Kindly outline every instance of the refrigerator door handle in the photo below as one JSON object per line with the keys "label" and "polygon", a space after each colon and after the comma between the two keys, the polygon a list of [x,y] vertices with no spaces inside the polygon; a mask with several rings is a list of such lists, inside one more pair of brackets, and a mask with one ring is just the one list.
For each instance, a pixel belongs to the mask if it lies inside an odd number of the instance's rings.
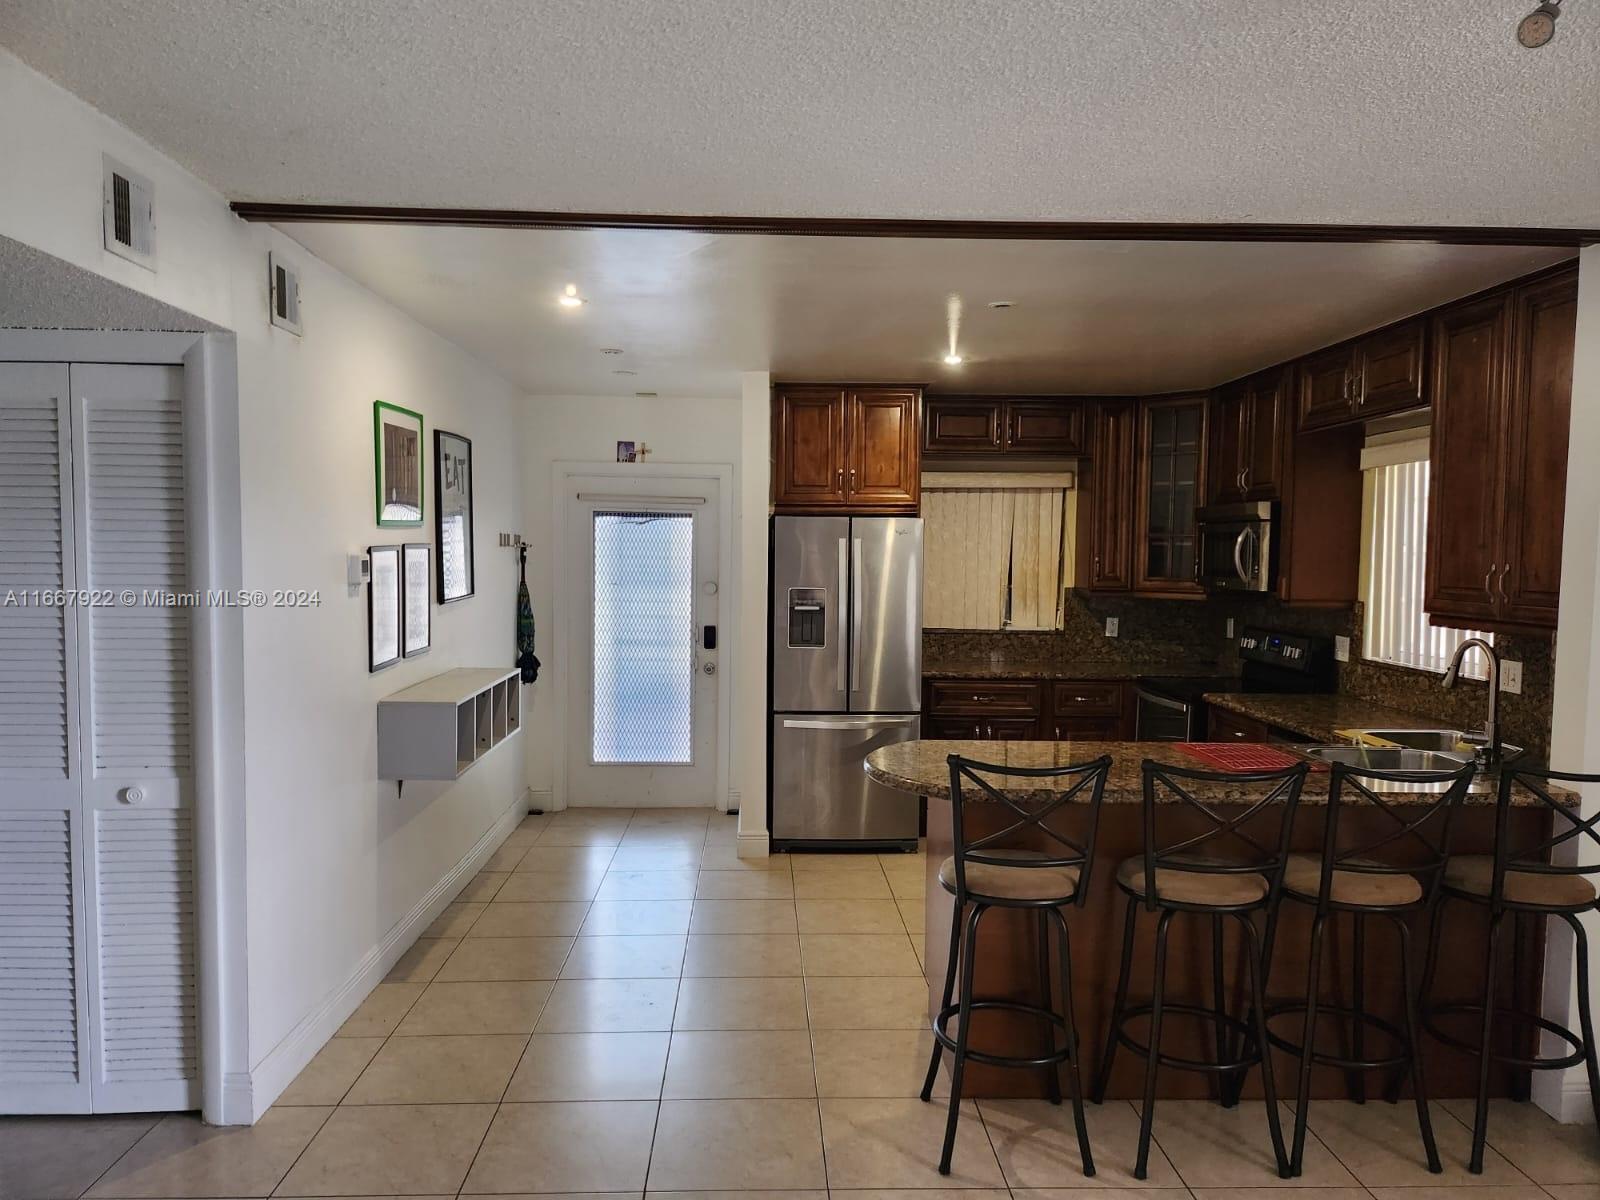
{"label": "refrigerator door handle", "polygon": [[821,730],[863,730],[889,726],[910,724],[918,719],[915,715],[907,716],[848,718],[800,719],[783,718],[782,727],[786,729]]}
{"label": "refrigerator door handle", "polygon": [[851,634],[851,656],[849,690],[853,692],[861,691],[860,670],[860,646],[862,634],[863,609],[862,602],[862,539],[852,538],[852,575],[851,612],[852,617]]}
{"label": "refrigerator door handle", "polygon": [[843,607],[848,601],[850,580],[847,538],[841,537],[838,541],[838,590],[834,606],[837,630],[836,637],[839,687],[842,692],[849,689],[846,629],[843,617]]}

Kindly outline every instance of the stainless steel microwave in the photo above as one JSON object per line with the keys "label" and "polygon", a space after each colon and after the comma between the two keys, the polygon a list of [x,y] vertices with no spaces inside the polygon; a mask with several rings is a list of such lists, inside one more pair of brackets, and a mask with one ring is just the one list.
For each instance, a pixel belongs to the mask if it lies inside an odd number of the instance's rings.
{"label": "stainless steel microwave", "polygon": [[1275,507],[1270,501],[1218,505],[1201,508],[1197,514],[1199,552],[1197,556],[1198,580],[1207,591],[1268,593],[1276,586],[1276,570],[1274,536]]}

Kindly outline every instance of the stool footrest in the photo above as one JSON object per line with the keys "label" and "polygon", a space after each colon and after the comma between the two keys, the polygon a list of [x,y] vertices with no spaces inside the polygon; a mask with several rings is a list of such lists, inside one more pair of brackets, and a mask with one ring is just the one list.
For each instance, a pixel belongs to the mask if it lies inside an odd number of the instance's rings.
{"label": "stool footrest", "polygon": [[[999,1055],[979,1050],[968,1044],[965,1053],[968,1060],[996,1067],[1016,1069],[1039,1069],[1067,1062],[1076,1049],[1076,1035],[1061,1015],[1041,1006],[1016,1001],[987,999],[974,1001],[968,1006],[969,1012],[1004,1011],[1030,1016],[1047,1023],[1064,1032],[1068,1042],[1063,1048],[1048,1055],[1029,1058]],[[955,1052],[957,1040],[947,1029],[948,1022],[960,1013],[961,1005],[957,1003],[943,1008],[931,1024],[934,1038],[945,1048]]]}
{"label": "stool footrest", "polygon": [[[1507,1021],[1533,1027],[1560,1038],[1573,1048],[1572,1053],[1559,1057],[1522,1057],[1489,1050],[1489,1057],[1494,1061],[1525,1070],[1554,1070],[1570,1068],[1585,1062],[1583,1039],[1571,1029],[1547,1018],[1515,1009],[1496,1007],[1493,1012],[1496,1021]],[[1475,1056],[1481,1053],[1481,1045],[1445,1032],[1438,1027],[1436,1020],[1438,1016],[1471,1014],[1481,1024],[1483,1004],[1470,1002],[1430,1006],[1422,1015],[1422,1025],[1427,1032],[1442,1044]]]}
{"label": "stool footrest", "polygon": [[[1391,1070],[1409,1064],[1409,1057],[1404,1053],[1381,1059],[1346,1059],[1324,1052],[1312,1051],[1312,1062],[1347,1070]],[[1405,1045],[1405,1032],[1392,1022],[1367,1012],[1358,1012],[1351,1007],[1318,1003],[1318,1016],[1333,1016],[1357,1020],[1367,1026],[1378,1029],[1395,1040],[1401,1046]],[[1273,1046],[1298,1058],[1304,1053],[1302,1045],[1272,1031],[1270,1022],[1280,1016],[1295,1013],[1304,1014],[1308,1006],[1303,1002],[1286,1002],[1267,1008],[1268,1040]]]}
{"label": "stool footrest", "polygon": [[[1253,1028],[1242,1019],[1209,1007],[1185,1003],[1165,1002],[1162,1007],[1164,1017],[1175,1014],[1218,1023],[1243,1037],[1245,1047],[1254,1041]],[[1221,1063],[1186,1058],[1159,1051],[1155,1056],[1160,1065],[1202,1073],[1229,1074],[1247,1070],[1261,1062],[1260,1052],[1239,1060]],[[1140,1042],[1126,1031],[1126,1025],[1131,1020],[1152,1015],[1154,1005],[1144,1004],[1125,1008],[1122,1021],[1113,1032],[1118,1042],[1148,1059],[1152,1053],[1147,1043]]]}

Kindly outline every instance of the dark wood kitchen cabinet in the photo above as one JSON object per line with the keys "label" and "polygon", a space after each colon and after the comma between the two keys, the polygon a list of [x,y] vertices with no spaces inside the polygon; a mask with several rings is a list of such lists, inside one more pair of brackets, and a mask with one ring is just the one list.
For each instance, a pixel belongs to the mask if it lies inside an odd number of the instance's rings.
{"label": "dark wood kitchen cabinet", "polygon": [[1567,270],[1445,309],[1433,317],[1429,378],[1433,407],[1425,606],[1434,624],[1508,630],[1553,630],[1557,617],[1577,300],[1577,272]]}
{"label": "dark wood kitchen cabinet", "polygon": [[1134,525],[1135,539],[1133,591],[1162,596],[1203,596],[1203,589],[1196,579],[1198,546],[1196,512],[1200,505],[1205,475],[1207,397],[1203,393],[1142,399],[1138,407],[1138,426]]}
{"label": "dark wood kitchen cabinet", "polygon": [[1296,366],[1296,387],[1298,394],[1298,427],[1302,430],[1320,429],[1423,407],[1429,402],[1424,383],[1426,340],[1429,322],[1421,317],[1388,326],[1302,358]]}
{"label": "dark wood kitchen cabinet", "polygon": [[1077,586],[1090,591],[1125,592],[1133,586],[1134,516],[1133,498],[1138,474],[1136,467],[1138,412],[1136,401],[1097,402],[1090,413],[1089,462],[1084,469],[1078,510],[1079,546],[1076,568]]}
{"label": "dark wood kitchen cabinet", "polygon": [[1129,740],[1132,735],[1131,688],[1123,680],[1055,681],[1009,679],[1005,680],[930,680],[926,685],[922,736],[931,739],[978,740]]}
{"label": "dark wood kitchen cabinet", "polygon": [[1208,418],[1209,444],[1206,465],[1208,503],[1216,504],[1281,499],[1287,431],[1287,371],[1275,368],[1222,387],[1213,397]]}
{"label": "dark wood kitchen cabinet", "polygon": [[1213,742],[1265,743],[1269,741],[1269,730],[1265,724],[1253,718],[1212,705],[1207,708],[1207,740]]}
{"label": "dark wood kitchen cabinet", "polygon": [[991,455],[1075,456],[1084,453],[1085,401],[1079,397],[1029,397],[1019,399],[977,396],[973,397],[928,397],[923,450],[928,456]]}
{"label": "dark wood kitchen cabinet", "polygon": [[773,417],[773,503],[778,510],[801,511],[840,509],[879,512],[916,512],[920,496],[921,392],[918,388],[851,388],[786,385],[775,390]]}

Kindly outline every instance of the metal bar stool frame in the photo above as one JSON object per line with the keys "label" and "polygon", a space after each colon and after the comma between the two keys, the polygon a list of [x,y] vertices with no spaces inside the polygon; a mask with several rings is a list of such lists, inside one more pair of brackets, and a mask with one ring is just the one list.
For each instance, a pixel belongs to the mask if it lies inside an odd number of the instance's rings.
{"label": "metal bar stool frame", "polygon": [[[1252,916],[1275,907],[1286,865],[1294,817],[1309,768],[1308,762],[1269,771],[1223,772],[1175,767],[1147,759],[1143,764],[1143,890],[1128,892],[1121,959],[1111,1022],[1091,1099],[1103,1104],[1118,1046],[1124,1044],[1147,1059],[1135,1178],[1146,1179],[1158,1069],[1161,1065],[1216,1075],[1224,1104],[1230,1104],[1228,1081],[1261,1065],[1268,1123],[1279,1177],[1289,1177],[1270,1059],[1266,1053],[1263,942]],[[1213,1006],[1168,1003],[1165,998],[1168,927],[1179,912],[1210,916],[1213,956]],[[1189,903],[1158,895],[1158,871],[1206,875],[1253,875],[1263,877],[1267,885],[1261,897],[1234,904]],[[1222,975],[1224,919],[1234,919],[1243,931],[1244,950],[1250,973],[1250,1017],[1245,1021],[1226,1013]],[[1169,1011],[1209,1021],[1215,1026],[1216,1062],[1204,1062],[1163,1053],[1159,1047],[1163,1018]],[[1138,914],[1141,910],[1158,914],[1151,1003],[1129,1006],[1127,1002]],[[1185,784],[1261,785],[1265,792],[1230,819],[1214,811],[1225,801],[1209,802],[1196,797]],[[1170,805],[1176,811],[1199,812],[1213,827],[1163,846],[1157,841],[1157,808]],[[1230,838],[1249,847],[1255,856],[1243,859],[1210,859],[1197,854]],[[1265,845],[1245,829],[1276,815],[1280,822],[1275,836]],[[1138,1042],[1124,1028],[1130,1020],[1145,1016],[1150,1020],[1149,1045]],[[1157,801],[1158,786],[1176,797],[1176,803]],[[1240,1039],[1238,1058],[1231,1057],[1234,1036]]]}
{"label": "metal bar stool frame", "polygon": [[[949,1174],[959,1117],[964,1070],[968,1060],[1005,1068],[1046,1070],[1050,1102],[1061,1103],[1059,1064],[1067,1063],[1076,1130],[1084,1176],[1096,1174],[1084,1114],[1076,1028],[1073,1010],[1070,935],[1062,908],[1081,907],[1088,892],[1106,780],[1113,761],[1110,756],[1062,767],[1028,768],[986,763],[950,754],[954,883],[954,908],[946,976],[940,1009],[932,1023],[934,1046],[920,1099],[930,1103],[944,1049],[953,1052],[949,1109],[939,1165],[940,1174]],[[977,999],[973,994],[977,934],[982,917],[993,907],[1033,910],[1038,916],[1040,1005],[1004,999]],[[1044,1024],[1048,1048],[1042,1055],[1028,1058],[999,1055],[974,1049],[969,1043],[971,1016],[977,1012],[1000,1010],[1034,1017]],[[1024,869],[1073,869],[1079,874],[1070,896],[1020,900],[977,893],[968,888],[969,865]],[[963,786],[970,784],[1017,818],[1003,828],[969,842],[965,833]],[[978,773],[1008,778],[1074,780],[1045,803],[1029,804],[1013,800]],[[1003,843],[1026,831],[1038,831],[1062,848],[1060,853],[1023,858],[1006,855]],[[1065,835],[1048,822],[1067,805],[1088,809],[1081,841]],[[1053,923],[1057,937],[1063,1014],[1052,1008],[1048,929]],[[958,959],[961,973],[959,997],[955,993]],[[959,1021],[954,1035],[948,1029],[952,1016]],[[1087,790],[1088,805],[1075,802]],[[1058,1029],[1065,1045],[1056,1048]]]}
{"label": "metal bar stool frame", "polygon": [[[1398,1071],[1410,1069],[1420,1131],[1430,1173],[1442,1173],[1430,1119],[1420,1046],[1419,991],[1415,988],[1408,915],[1434,911],[1449,855],[1454,821],[1476,771],[1472,762],[1452,771],[1381,771],[1355,768],[1342,763],[1332,765],[1316,896],[1286,887],[1268,917],[1264,957],[1269,973],[1282,904],[1292,902],[1313,907],[1305,998],[1268,1007],[1269,1043],[1299,1058],[1297,1101],[1290,1163],[1292,1176],[1301,1175],[1309,1111],[1312,1067],[1317,1064],[1339,1067],[1352,1077],[1351,1092],[1358,1103],[1365,1103],[1364,1074],[1376,1070],[1396,1072],[1391,1101],[1398,1099]],[[1404,1029],[1366,1010],[1364,968],[1367,916],[1385,917],[1396,931],[1402,972]],[[1326,924],[1339,914],[1349,914],[1353,920],[1352,989],[1350,1006],[1322,1004],[1319,996]],[[1341,876],[1410,877],[1419,883],[1416,899],[1391,903],[1342,901],[1333,895]],[[1349,790],[1364,800],[1362,807],[1390,818],[1385,831],[1351,847],[1341,849],[1340,822]],[[1347,1057],[1316,1050],[1315,1038],[1318,1016],[1331,1014],[1351,1023],[1351,1053]],[[1443,789],[1432,802],[1400,806],[1382,798],[1369,784],[1386,782]],[[1381,1058],[1366,1058],[1364,1031],[1369,1027],[1380,1029],[1400,1047],[1399,1053]],[[1300,1043],[1271,1031],[1272,1020],[1292,1013],[1304,1013]],[[1401,844],[1421,851],[1419,861],[1402,866],[1372,858]]]}
{"label": "metal bar stool frame", "polygon": [[[1483,992],[1479,1001],[1424,1006],[1423,1027],[1442,1044],[1479,1057],[1479,1071],[1469,1172],[1481,1175],[1487,1135],[1489,1076],[1494,1061],[1510,1065],[1524,1073],[1536,1070],[1563,1070],[1583,1062],[1588,1076],[1592,1107],[1600,1124],[1600,1074],[1590,996],[1588,941],[1580,915],[1600,908],[1600,896],[1592,895],[1581,903],[1561,904],[1519,900],[1508,894],[1507,876],[1568,877],[1600,874],[1600,854],[1587,863],[1581,861],[1584,837],[1600,852],[1600,812],[1586,819],[1550,795],[1548,784],[1600,784],[1600,774],[1502,766],[1498,791],[1492,871],[1487,895],[1445,882],[1433,916],[1424,976],[1423,996],[1431,995],[1446,900],[1487,907],[1490,922],[1485,947]],[[1543,1016],[1511,1007],[1496,1007],[1495,968],[1505,919],[1512,918],[1516,976],[1521,977],[1521,947],[1514,923],[1522,915],[1562,918],[1575,939],[1575,966],[1580,1032]],[[1521,848],[1511,847],[1509,826],[1513,800],[1519,789],[1565,822],[1550,836]],[[1543,1056],[1496,1052],[1492,1043],[1496,1020],[1550,1034],[1572,1047],[1567,1054]],[[1472,1014],[1480,1019],[1480,1040],[1475,1044],[1443,1031],[1437,1023],[1440,1016]],[[1559,853],[1575,860],[1563,864],[1544,860]]]}

